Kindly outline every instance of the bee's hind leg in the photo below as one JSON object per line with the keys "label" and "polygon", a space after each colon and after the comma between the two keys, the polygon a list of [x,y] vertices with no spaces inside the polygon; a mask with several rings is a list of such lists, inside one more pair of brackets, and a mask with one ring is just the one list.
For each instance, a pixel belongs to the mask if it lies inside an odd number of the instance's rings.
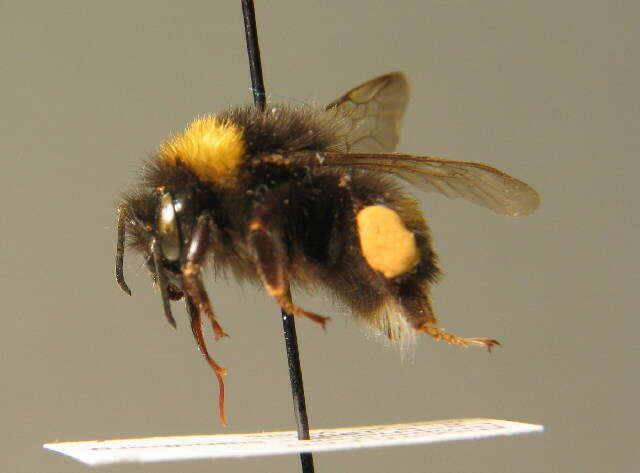
{"label": "bee's hind leg", "polygon": [[289,288],[289,282],[286,275],[287,256],[281,236],[277,229],[269,224],[268,220],[274,221],[272,213],[286,195],[286,189],[280,189],[272,192],[262,204],[257,207],[249,224],[249,236],[248,240],[254,252],[256,260],[257,272],[267,293],[272,296],[285,311],[291,314],[308,318],[324,327],[330,318],[307,311],[293,303]]}
{"label": "bee's hind leg", "polygon": [[406,279],[402,282],[388,281],[387,286],[392,296],[401,308],[402,314],[410,325],[418,332],[422,332],[427,334],[437,340],[442,340],[454,345],[463,347],[472,346],[477,346],[486,347],[489,351],[496,346],[500,346],[500,343],[496,340],[480,337],[460,337],[450,333],[446,332],[438,326],[427,290],[418,283],[410,279]]}

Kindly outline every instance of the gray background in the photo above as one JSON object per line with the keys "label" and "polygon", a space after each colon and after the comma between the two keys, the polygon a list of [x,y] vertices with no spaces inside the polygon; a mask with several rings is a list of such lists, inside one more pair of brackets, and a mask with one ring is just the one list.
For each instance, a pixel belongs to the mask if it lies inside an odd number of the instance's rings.
{"label": "gray background", "polygon": [[[257,2],[267,91],[278,99],[329,101],[356,84],[389,70],[405,70],[413,85],[400,147],[402,151],[486,162],[527,180],[540,191],[544,203],[537,214],[521,220],[504,218],[464,202],[420,194],[447,277],[433,293],[443,326],[462,335],[495,337],[505,344],[491,356],[479,349],[462,350],[422,337],[410,361],[362,335],[358,326],[333,309],[327,297],[296,296],[307,307],[335,317],[326,334],[306,320],[298,323],[312,426],[329,427],[480,416],[520,420],[547,425],[545,434],[470,442],[316,455],[317,472],[632,472],[637,467],[638,325],[635,302],[638,286],[637,155],[639,147],[638,86],[638,2],[548,1],[443,1],[385,2],[339,0],[322,2]],[[132,182],[143,157],[195,116],[251,100],[239,2],[199,1],[90,2],[61,0],[53,2],[0,2],[1,188],[0,286],[4,299],[0,337],[1,470],[8,472],[82,472],[87,467],[41,450],[42,442],[117,437],[290,429],[293,423],[278,311],[275,304],[254,287],[239,288],[235,281],[208,283],[217,310],[230,339],[209,345],[219,362],[228,368],[228,429],[217,423],[215,379],[196,351],[182,308],[175,308],[180,330],[172,331],[161,314],[160,301],[138,259],[132,258],[127,267],[133,298],[120,293],[112,277],[115,242],[115,202],[120,191]],[[299,471],[296,456],[242,460],[106,467],[105,472],[198,472]]]}

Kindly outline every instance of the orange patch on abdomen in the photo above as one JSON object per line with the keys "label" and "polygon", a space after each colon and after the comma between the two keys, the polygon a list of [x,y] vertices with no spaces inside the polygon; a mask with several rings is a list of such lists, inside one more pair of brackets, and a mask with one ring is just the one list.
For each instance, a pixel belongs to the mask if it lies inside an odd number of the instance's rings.
{"label": "orange patch on abdomen", "polygon": [[413,233],[408,230],[399,215],[393,210],[387,207],[379,205],[366,206],[356,216],[358,232],[362,254],[371,268],[382,273],[387,278],[392,278],[403,274],[411,270],[418,262],[420,258],[420,252],[416,245]]}

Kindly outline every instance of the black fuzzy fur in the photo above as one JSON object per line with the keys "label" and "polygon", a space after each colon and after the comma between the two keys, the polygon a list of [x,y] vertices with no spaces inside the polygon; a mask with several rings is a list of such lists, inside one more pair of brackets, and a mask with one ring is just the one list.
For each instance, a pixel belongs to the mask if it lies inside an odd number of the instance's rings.
{"label": "black fuzzy fur", "polygon": [[[258,282],[254,253],[248,242],[248,225],[257,207],[276,189],[282,189],[281,205],[268,216],[269,225],[284,243],[287,259],[284,263],[290,283],[304,287],[319,285],[329,289],[355,313],[392,339],[399,336],[379,312],[390,304],[397,308],[411,326],[417,328],[426,320],[434,320],[428,301],[428,284],[435,281],[439,273],[428,230],[415,201],[406,195],[395,180],[377,172],[323,166],[320,158],[300,161],[288,157],[295,152],[308,151],[311,156],[336,147],[341,127],[333,112],[306,107],[272,106],[263,111],[251,106],[231,108],[216,116],[241,128],[248,149],[233,187],[222,187],[200,181],[189,168],[180,162],[172,165],[156,156],[146,165],[139,189],[122,197],[128,213],[149,228],[154,229],[159,187],[170,192],[174,199],[185,203],[184,210],[178,217],[183,245],[187,245],[197,216],[205,211],[211,214],[213,229],[209,250],[210,262],[218,274],[230,270],[236,277]],[[420,262],[411,272],[388,280],[369,267],[360,252],[355,216],[362,207],[375,204],[384,205],[396,211],[414,235],[421,254]],[[148,257],[149,235],[137,225],[128,224],[129,246]]]}

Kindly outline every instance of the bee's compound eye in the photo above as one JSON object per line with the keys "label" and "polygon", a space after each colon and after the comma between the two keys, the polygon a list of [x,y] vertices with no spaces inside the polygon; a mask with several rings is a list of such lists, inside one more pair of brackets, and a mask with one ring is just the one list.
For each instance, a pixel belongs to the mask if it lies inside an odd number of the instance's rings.
{"label": "bee's compound eye", "polygon": [[420,252],[416,244],[414,236],[406,227],[399,215],[393,210],[387,207],[379,205],[370,205],[359,211],[356,217],[358,232],[362,254],[371,268],[382,273],[387,278],[392,278],[403,274],[409,271],[419,262]]}
{"label": "bee's compound eye", "polygon": [[178,261],[180,254],[180,241],[176,213],[173,203],[173,199],[170,193],[166,192],[161,195],[157,223],[161,249],[164,257],[170,261]]}

